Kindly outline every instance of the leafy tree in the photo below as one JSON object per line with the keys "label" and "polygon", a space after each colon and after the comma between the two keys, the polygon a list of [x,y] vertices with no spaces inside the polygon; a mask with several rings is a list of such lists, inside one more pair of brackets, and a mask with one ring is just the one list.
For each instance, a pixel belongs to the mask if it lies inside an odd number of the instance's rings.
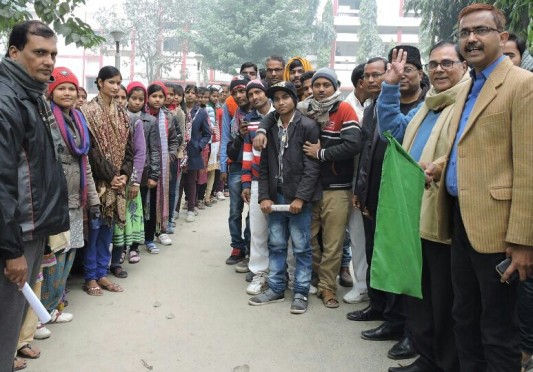
{"label": "leafy tree", "polygon": [[[471,0],[453,0],[445,1],[423,0],[406,0],[405,5],[405,12],[414,11],[422,17],[421,27],[428,39],[427,41],[430,46],[441,40],[450,40],[457,27],[457,16],[463,7],[479,1]],[[490,1],[491,0],[482,2],[496,5],[506,13],[508,20],[508,29],[529,40],[531,46],[533,43],[533,2],[530,0],[502,0]]]}
{"label": "leafy tree", "polygon": [[320,22],[316,22],[313,40],[313,44],[311,47],[311,54],[315,54],[317,57],[316,68],[324,67],[329,65],[331,49],[331,43],[335,40],[336,34],[334,26],[333,10],[332,1],[328,0],[325,6],[322,14],[322,18]]}
{"label": "leafy tree", "polygon": [[506,13],[508,21],[508,26],[509,30],[529,41],[529,46],[533,48],[533,2],[530,0],[496,0],[495,5],[501,8]]}
{"label": "leafy tree", "polygon": [[204,66],[214,68],[228,73],[235,74],[235,70],[246,60],[260,64],[270,55],[274,54],[286,56],[302,55],[311,48],[315,28],[314,21],[318,4],[317,0],[294,0],[290,1],[282,0],[256,1],[240,0],[211,0],[209,6],[204,7],[201,17],[193,24],[192,45],[195,51],[204,55]]}
{"label": "leafy tree", "polygon": [[360,19],[361,25],[359,35],[359,47],[357,53],[357,63],[361,63],[365,62],[370,58],[384,55],[384,45],[377,28],[377,7],[376,0],[361,0],[360,7]]}
{"label": "leafy tree", "polygon": [[[129,30],[133,31],[131,35],[126,34],[123,40],[124,45],[130,44],[136,55],[140,56],[145,66],[143,77],[150,81],[160,80],[165,71],[169,71],[173,65],[179,61],[179,55],[186,40],[186,27],[191,21],[193,8],[187,5],[191,2],[184,3],[174,0],[144,0],[141,8],[137,0],[124,0],[122,4],[122,13],[113,8],[99,10],[98,22],[102,25],[105,35],[114,29]],[[171,50],[167,50],[163,54],[163,45],[166,39],[173,46]],[[113,41],[110,37],[107,41]],[[180,13],[180,17],[175,16]],[[125,15],[120,17],[121,13]]]}
{"label": "leafy tree", "polygon": [[93,31],[89,25],[73,14],[74,9],[80,5],[85,4],[86,0],[0,0],[0,36],[6,36],[16,23],[32,19],[31,8],[34,11],[38,18],[45,23],[50,24],[57,33],[65,37],[66,44],[74,43],[79,47],[92,47],[101,43],[105,40]]}

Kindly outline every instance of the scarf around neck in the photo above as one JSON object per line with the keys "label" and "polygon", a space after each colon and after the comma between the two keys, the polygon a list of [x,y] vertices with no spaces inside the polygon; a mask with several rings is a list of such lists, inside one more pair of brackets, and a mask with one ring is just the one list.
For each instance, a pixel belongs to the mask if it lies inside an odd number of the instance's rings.
{"label": "scarf around neck", "polygon": [[18,63],[10,58],[4,58],[2,61],[8,75],[18,83],[34,101],[37,101],[44,93],[47,88],[47,83],[42,83],[35,80],[29,75],[22,65]]}
{"label": "scarf around neck", "polygon": [[419,129],[429,111],[439,111],[441,112],[433,128],[426,144],[424,147],[420,160],[422,162],[430,162],[435,160],[448,150],[449,142],[453,143],[454,138],[448,138],[447,133],[453,112],[453,108],[458,94],[464,89],[468,89],[471,83],[471,79],[470,75],[467,71],[460,81],[454,86],[442,92],[436,92],[434,88],[428,91],[424,103],[407,127],[402,145],[407,151],[409,151],[415,139]]}
{"label": "scarf around neck", "polygon": [[71,154],[78,158],[80,169],[80,184],[82,207],[86,207],[87,195],[87,184],[86,177],[87,173],[88,155],[90,144],[87,125],[83,116],[80,112],[74,109],[70,109],[69,116],[73,121],[75,126],[80,137],[80,143],[78,146],[75,139],[76,134],[65,121],[63,112],[53,101],[51,104],[51,108],[57,123],[61,135]]}
{"label": "scarf around neck", "polygon": [[437,92],[433,86],[427,93],[425,99],[425,105],[431,110],[436,111],[440,111],[451,104],[455,103],[457,95],[460,90],[464,88],[464,83],[470,81],[470,75],[467,71],[460,81],[454,86],[446,90],[441,92]]}
{"label": "scarf around neck", "polygon": [[[128,142],[129,132],[129,118],[125,110],[113,99],[110,107],[107,107],[100,93],[88,103],[81,108],[86,119],[88,128],[93,137],[101,156],[113,166],[116,172],[116,176],[120,176],[120,170],[124,160],[126,147]],[[101,202],[103,215],[108,223],[116,221],[121,225],[125,223],[126,203],[124,192],[119,192],[112,189],[110,184],[105,181],[100,179],[97,183],[97,187]]]}
{"label": "scarf around neck", "polygon": [[329,113],[330,111],[336,103],[341,101],[341,93],[338,89],[333,95],[320,102],[318,101],[312,96],[309,97],[298,105],[298,107],[303,114],[315,120],[322,130],[328,123],[329,121]]}
{"label": "scarf around neck", "polygon": [[44,97],[44,93],[47,88],[47,83],[42,83],[35,80],[29,75],[22,65],[9,58],[4,58],[1,63],[7,75],[20,85],[32,102],[36,103],[39,114],[47,130],[50,142],[53,146],[55,155],[57,160],[58,148],[58,144],[55,144],[51,135],[51,128],[56,125],[56,121],[49,104]]}

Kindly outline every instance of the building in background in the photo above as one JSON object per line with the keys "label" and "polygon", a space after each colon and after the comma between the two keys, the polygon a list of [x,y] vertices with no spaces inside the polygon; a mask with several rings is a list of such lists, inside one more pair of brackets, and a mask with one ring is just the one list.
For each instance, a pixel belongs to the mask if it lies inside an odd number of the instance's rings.
{"label": "building in background", "polygon": [[[352,88],[350,79],[352,70],[357,66],[356,59],[358,47],[360,26],[360,0],[333,0],[334,25],[337,37],[332,47],[332,57],[330,63],[336,71],[343,88]],[[379,35],[385,45],[391,47],[398,44],[407,44],[418,46],[419,42],[419,31],[421,19],[413,13],[404,15],[404,0],[376,0],[377,6],[377,22]]]}

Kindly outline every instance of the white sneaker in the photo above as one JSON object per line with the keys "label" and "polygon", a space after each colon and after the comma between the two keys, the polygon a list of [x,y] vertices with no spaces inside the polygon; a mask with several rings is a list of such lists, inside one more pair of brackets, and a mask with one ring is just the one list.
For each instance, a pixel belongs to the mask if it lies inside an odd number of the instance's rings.
{"label": "white sneaker", "polygon": [[73,317],[73,314],[69,313],[62,312],[56,309],[52,311],[51,315],[51,319],[48,323],[50,324],[55,323],[66,323],[72,321]]}
{"label": "white sneaker", "polygon": [[259,294],[267,288],[267,278],[265,273],[260,273],[253,276],[252,282],[248,285],[246,289],[246,293],[250,295],[257,295]]}
{"label": "white sneaker", "polygon": [[221,201],[225,200],[226,199],[223,192],[220,191],[216,193],[216,198]]}
{"label": "white sneaker", "polygon": [[195,213],[193,212],[187,212],[187,216],[185,221],[188,222],[194,222],[195,220]]}
{"label": "white sneaker", "polygon": [[37,328],[36,332],[35,330],[34,339],[36,339],[41,340],[49,338],[51,335],[51,331],[39,322]]}
{"label": "white sneaker", "polygon": [[316,295],[318,292],[318,288],[312,285],[310,285],[309,294],[314,295]]}
{"label": "white sneaker", "polygon": [[347,294],[343,296],[343,301],[346,303],[350,304],[354,304],[362,302],[370,300],[369,299],[369,297],[367,293],[359,293],[358,289],[356,288],[352,288]]}
{"label": "white sneaker", "polygon": [[163,233],[158,236],[157,239],[161,244],[166,245],[170,245],[172,244],[172,240],[170,239],[168,235]]}

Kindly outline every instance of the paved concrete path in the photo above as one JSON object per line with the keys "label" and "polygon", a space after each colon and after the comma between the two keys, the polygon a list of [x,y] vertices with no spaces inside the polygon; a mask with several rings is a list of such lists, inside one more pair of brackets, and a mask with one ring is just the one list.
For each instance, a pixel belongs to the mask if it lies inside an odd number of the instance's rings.
{"label": "paved concrete path", "polygon": [[[246,291],[245,274],[238,274],[224,262],[230,252],[227,222],[229,199],[202,211],[193,224],[178,220],[172,246],[162,247],[160,255],[150,255],[143,249],[141,263],[134,265],[124,264],[130,276],[126,279],[116,279],[126,290],[122,293],[105,292],[103,297],[90,297],[82,291],[82,277],[75,277],[69,283],[69,305],[65,310],[74,314],[74,320],[67,324],[48,325],[53,335],[47,340],[35,341],[42,351],[41,357],[34,361],[29,359],[27,371],[133,371],[237,371],[241,372],[284,371],[385,371],[398,363],[388,359],[385,355],[394,342],[371,342],[360,339],[360,331],[378,326],[379,322],[358,323],[346,320],[346,312],[362,308],[367,304],[349,305],[344,303],[337,309],[326,309],[316,296],[310,296],[309,311],[302,315],[289,314],[291,293],[287,290],[285,302],[258,307],[249,306]],[[347,289],[340,287],[339,300]]]}

